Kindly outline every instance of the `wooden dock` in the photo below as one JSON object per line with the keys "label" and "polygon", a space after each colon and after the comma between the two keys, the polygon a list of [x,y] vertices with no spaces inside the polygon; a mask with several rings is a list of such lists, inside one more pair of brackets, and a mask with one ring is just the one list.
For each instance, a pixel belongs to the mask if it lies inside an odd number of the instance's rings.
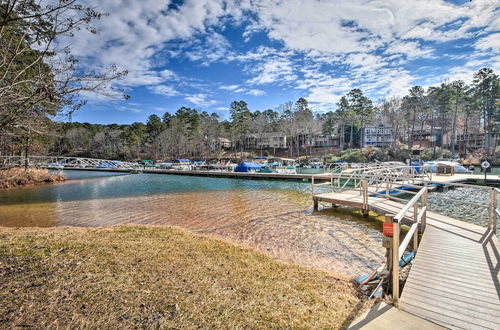
{"label": "wooden dock", "polygon": [[[492,230],[427,211],[426,216],[426,227],[419,244],[416,256],[405,284],[399,302],[399,308],[448,328],[457,329],[500,329],[500,253],[500,244]],[[339,193],[330,193],[313,195],[314,203],[323,202],[360,208],[367,204],[369,210],[381,215],[398,213],[405,205],[399,202],[379,197],[368,196],[367,202],[359,191],[350,190]],[[411,208],[404,218],[410,221],[415,218]]]}
{"label": "wooden dock", "polygon": [[[305,180],[309,181],[314,176],[316,180],[327,181],[331,181],[332,175],[328,173],[324,174],[306,174],[284,173],[271,173],[249,172],[210,171],[204,170],[184,170],[162,169],[146,168],[144,169],[138,169],[139,173],[152,174],[160,174],[175,175],[192,176],[215,177],[232,178],[236,178],[276,180],[294,180],[301,181]],[[134,170],[123,168],[64,168],[65,171],[91,171],[117,173],[125,173],[138,172]],[[60,168],[52,168],[56,170]]]}

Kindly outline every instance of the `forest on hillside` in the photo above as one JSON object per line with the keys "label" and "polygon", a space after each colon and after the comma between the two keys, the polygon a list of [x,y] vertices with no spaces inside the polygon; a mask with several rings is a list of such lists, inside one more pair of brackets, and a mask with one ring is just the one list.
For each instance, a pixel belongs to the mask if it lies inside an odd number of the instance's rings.
{"label": "forest on hillside", "polygon": [[344,148],[356,148],[360,147],[361,129],[368,125],[381,125],[393,127],[394,141],[393,148],[413,148],[416,131],[428,130],[431,136],[449,134],[450,142],[444,145],[444,139],[432,141],[432,153],[436,155],[436,148],[447,149],[454,153],[466,154],[468,149],[466,142],[458,149],[457,136],[462,135],[466,141],[471,134],[484,134],[484,150],[494,154],[496,146],[490,138],[500,131],[500,115],[498,107],[499,77],[492,69],[484,68],[474,74],[471,85],[460,81],[445,82],[439,85],[426,88],[419,86],[413,86],[405,97],[392,97],[376,105],[358,89],[354,89],[342,97],[335,106],[336,110],[324,113],[314,113],[305,98],[280,105],[277,109],[251,110],[245,101],[234,101],[229,105],[230,120],[223,120],[215,113],[209,113],[186,107],[182,107],[173,113],[165,112],[162,117],[152,114],[145,123],[137,122],[127,125],[110,124],[106,125],[83,123],[53,122],[49,113],[44,120],[43,131],[13,129],[7,134],[2,134],[0,151],[4,155],[17,155],[22,153],[79,156],[113,159],[168,159],[182,157],[217,157],[225,150],[236,155],[243,151],[263,152],[249,146],[250,137],[257,140],[270,133],[287,136],[287,156],[296,157],[308,154],[308,147],[300,137],[320,134],[338,136],[340,141],[339,151]]}

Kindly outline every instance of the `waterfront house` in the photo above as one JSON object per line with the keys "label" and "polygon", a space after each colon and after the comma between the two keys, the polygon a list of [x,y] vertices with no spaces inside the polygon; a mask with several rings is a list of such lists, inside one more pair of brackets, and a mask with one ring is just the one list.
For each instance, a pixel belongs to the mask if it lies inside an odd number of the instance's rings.
{"label": "waterfront house", "polygon": [[394,142],[393,128],[388,126],[379,125],[377,126],[368,126],[364,128],[363,133],[363,147],[366,147],[370,146],[375,147],[387,147],[391,146]]}

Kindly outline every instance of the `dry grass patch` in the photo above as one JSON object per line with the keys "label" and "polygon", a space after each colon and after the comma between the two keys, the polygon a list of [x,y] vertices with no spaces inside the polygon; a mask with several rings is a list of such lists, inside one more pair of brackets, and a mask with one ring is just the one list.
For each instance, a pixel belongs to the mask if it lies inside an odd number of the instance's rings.
{"label": "dry grass patch", "polygon": [[197,327],[220,328],[268,328],[272,327],[319,328],[341,328],[364,306],[363,300],[356,295],[353,285],[346,279],[323,272],[279,262],[255,251],[210,238],[167,227],[121,226],[108,228],[56,228],[0,229],[0,328],[10,328],[14,326],[33,326],[37,328],[81,327],[102,328],[134,327],[143,328],[192,328]]}
{"label": "dry grass patch", "polygon": [[19,168],[11,168],[7,169],[0,169],[0,188],[11,188],[21,186],[36,184],[56,182],[60,182],[66,179],[63,174],[56,173],[52,174],[46,169],[28,168],[29,169]]}

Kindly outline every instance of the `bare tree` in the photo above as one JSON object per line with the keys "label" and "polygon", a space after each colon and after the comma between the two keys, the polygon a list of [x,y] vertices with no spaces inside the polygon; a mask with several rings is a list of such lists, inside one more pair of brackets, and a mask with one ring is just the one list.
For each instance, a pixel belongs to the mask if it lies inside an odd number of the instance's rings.
{"label": "bare tree", "polygon": [[101,72],[85,71],[67,47],[60,50],[58,42],[61,37],[71,37],[79,29],[86,29],[92,33],[96,33],[91,24],[93,20],[100,19],[102,15],[91,8],[85,7],[76,0],[37,1],[33,0],[8,0],[0,2],[0,133],[23,134],[29,130],[43,135],[43,131],[31,124],[35,118],[55,116],[64,112],[71,113],[86,103],[81,92],[91,92],[113,97],[128,98],[119,91],[113,89],[109,83],[113,80],[125,75],[127,71],[118,71],[115,66]]}
{"label": "bare tree", "polygon": [[397,97],[391,97],[391,98],[381,103],[378,107],[378,113],[380,117],[380,122],[385,126],[391,126],[393,134],[392,139],[394,145],[401,137],[401,125],[403,117],[401,111],[401,98]]}

